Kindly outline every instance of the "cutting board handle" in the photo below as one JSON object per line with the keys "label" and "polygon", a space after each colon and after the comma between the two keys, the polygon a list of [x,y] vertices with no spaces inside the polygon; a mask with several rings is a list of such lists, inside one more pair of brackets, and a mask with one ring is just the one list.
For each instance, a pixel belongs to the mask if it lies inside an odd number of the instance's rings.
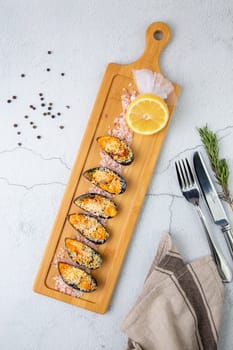
{"label": "cutting board handle", "polygon": [[146,46],[143,54],[140,58],[139,61],[143,61],[147,63],[149,66],[144,68],[149,68],[156,71],[160,71],[159,62],[159,56],[163,49],[169,41],[171,32],[170,33],[170,29],[165,23],[161,22],[155,22],[150,25],[147,29],[146,34]]}

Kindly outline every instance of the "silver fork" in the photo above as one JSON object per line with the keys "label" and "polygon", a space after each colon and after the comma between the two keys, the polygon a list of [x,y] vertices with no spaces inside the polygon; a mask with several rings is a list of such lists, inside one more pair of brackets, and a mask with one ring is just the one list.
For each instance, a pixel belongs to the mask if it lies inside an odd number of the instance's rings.
{"label": "silver fork", "polygon": [[196,182],[192,171],[189,163],[187,159],[183,160],[175,162],[175,164],[179,185],[182,193],[186,199],[188,201],[194,205],[198,213],[206,233],[209,245],[220,276],[223,282],[230,282],[232,279],[232,273],[221,251],[217,246],[213,238],[213,236],[202,211],[199,205],[200,192]]}

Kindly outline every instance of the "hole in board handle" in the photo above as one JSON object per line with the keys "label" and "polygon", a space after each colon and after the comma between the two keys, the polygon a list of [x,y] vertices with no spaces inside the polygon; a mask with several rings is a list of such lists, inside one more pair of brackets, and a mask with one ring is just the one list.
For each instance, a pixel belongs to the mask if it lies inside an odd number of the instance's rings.
{"label": "hole in board handle", "polygon": [[156,30],[153,35],[154,39],[158,41],[162,40],[163,38],[163,32],[160,30]]}

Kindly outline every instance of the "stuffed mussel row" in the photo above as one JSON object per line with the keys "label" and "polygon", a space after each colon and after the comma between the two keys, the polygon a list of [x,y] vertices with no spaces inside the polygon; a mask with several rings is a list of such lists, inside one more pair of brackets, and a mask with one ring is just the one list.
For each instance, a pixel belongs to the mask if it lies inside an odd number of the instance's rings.
{"label": "stuffed mussel row", "polygon": [[[81,209],[88,213],[75,213],[68,215],[68,221],[79,233],[91,242],[98,244],[104,244],[110,236],[107,230],[97,218],[109,219],[115,217],[118,211],[115,202],[111,199],[103,195],[95,193],[86,193],[75,198],[74,203]],[[69,238],[65,238],[65,245],[67,253],[74,265],[63,262],[58,262],[58,269],[62,279],[69,286],[82,292],[92,292],[96,290],[97,286],[97,282],[90,273],[83,270],[83,268],[93,270],[99,268],[102,263],[102,257],[97,251],[77,239]],[[99,188],[113,195],[117,195],[125,192],[126,188],[126,182],[123,177],[110,168],[104,167],[97,167],[86,170],[83,175],[86,179]],[[125,142],[114,136],[103,136],[97,138],[97,142],[104,152],[108,154],[113,160],[122,165],[127,165],[131,164],[134,158],[132,150]]]}
{"label": "stuffed mussel row", "polygon": [[92,292],[96,290],[97,286],[97,282],[90,273],[89,273],[82,269],[84,268],[92,270],[96,269],[100,267],[102,263],[102,257],[97,251],[83,243],[75,239],[69,238],[65,238],[65,246],[68,254],[73,263],[77,264],[78,266],[63,262],[58,262],[58,270],[63,281],[68,285],[73,288],[82,292]]}

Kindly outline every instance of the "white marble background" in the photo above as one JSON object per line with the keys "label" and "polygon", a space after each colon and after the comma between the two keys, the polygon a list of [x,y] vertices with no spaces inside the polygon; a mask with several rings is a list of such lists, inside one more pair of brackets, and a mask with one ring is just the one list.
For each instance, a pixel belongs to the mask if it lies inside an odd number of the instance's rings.
{"label": "white marble background", "polygon": [[[0,348],[6,350],[66,350],[114,350],[125,349],[126,338],[119,330],[119,325],[138,295],[156,249],[162,230],[169,230],[187,261],[208,254],[209,250],[201,225],[194,210],[180,195],[174,172],[174,160],[184,155],[190,156],[193,150],[202,149],[196,128],[208,123],[221,139],[221,155],[227,158],[233,173],[232,155],[233,107],[232,99],[233,81],[233,1],[169,0],[122,1],[96,0],[87,1],[75,0],[23,0],[0,0],[0,194],[1,249],[0,260],[1,271],[0,288]],[[145,31],[150,22],[163,21],[169,24],[173,32],[173,38],[161,57],[161,66],[165,75],[182,86],[182,93],[141,213],[109,310],[105,315],[100,315],[33,293],[32,286],[76,154],[103,74],[107,63],[112,61],[124,64],[134,61],[143,52]],[[219,350],[231,350],[233,345],[232,323],[233,319],[233,288],[231,284],[226,286],[224,311]],[[38,106],[38,92],[43,92],[63,115],[53,120],[41,116],[41,107],[33,111],[27,107],[31,104]],[[212,227],[219,242],[227,255],[223,238],[218,228]],[[27,120],[22,117],[26,114],[39,126],[33,130]],[[9,105],[6,101],[13,95],[17,95],[17,99]],[[230,187],[233,192],[232,174],[230,175]],[[15,122],[19,125],[18,129],[11,127]],[[62,130],[58,128],[60,124],[66,127]],[[23,133],[19,136],[15,134],[17,130]],[[233,214],[228,211],[233,224]],[[35,135],[43,135],[39,141]],[[21,73],[27,74],[25,78],[20,77]],[[17,142],[22,142],[22,147],[17,146]],[[52,49],[52,56],[46,53]],[[232,260],[226,255],[232,267]],[[46,72],[46,68],[51,68],[51,72]],[[66,72],[62,78],[60,72]]]}

